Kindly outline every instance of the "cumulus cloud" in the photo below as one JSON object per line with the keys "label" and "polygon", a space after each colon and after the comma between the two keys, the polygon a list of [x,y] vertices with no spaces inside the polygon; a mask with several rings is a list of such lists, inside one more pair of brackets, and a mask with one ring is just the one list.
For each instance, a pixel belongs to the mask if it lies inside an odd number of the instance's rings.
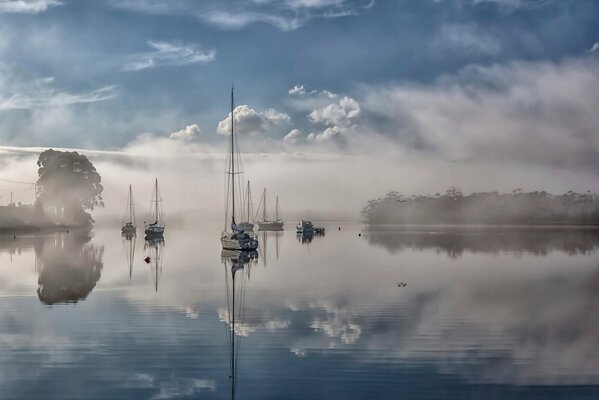
{"label": "cumulus cloud", "polygon": [[331,103],[324,107],[312,111],[308,116],[309,120],[314,123],[321,124],[326,126],[325,130],[319,133],[312,133],[308,136],[308,140],[325,141],[341,137],[354,127],[354,121],[359,115],[361,111],[359,103],[355,99],[345,96],[337,102]]}
{"label": "cumulus cloud", "polygon": [[122,8],[138,12],[165,15],[183,15],[192,16],[203,21],[224,29],[241,29],[256,23],[262,23],[270,25],[284,31],[296,30],[315,18],[325,19],[340,18],[358,14],[374,5],[374,0],[284,0],[280,1],[266,0],[234,0],[227,2],[216,0],[199,1],[187,0],[175,2],[164,2],[160,0],[130,0],[125,2],[117,0],[112,0],[111,4],[115,7]]}
{"label": "cumulus cloud", "polygon": [[108,100],[116,96],[115,86],[105,86],[91,91],[76,93],[71,93],[65,90],[53,87],[54,81],[54,77],[46,77],[23,85],[18,88],[19,92],[10,94],[7,98],[0,92],[0,110],[23,109],[27,109],[43,107],[56,107],[65,106],[82,103],[90,103]]}
{"label": "cumulus cloud", "polygon": [[46,11],[49,7],[63,5],[62,1],[54,0],[0,0],[0,13],[38,13]]}
{"label": "cumulus cloud", "polygon": [[[234,111],[236,132],[240,134],[252,134],[263,133],[273,126],[282,122],[288,121],[290,118],[287,114],[279,112],[273,109],[268,109],[262,113],[258,112],[246,105],[241,105],[236,107]],[[231,129],[231,113],[223,120],[218,123],[217,129],[217,133],[222,134],[229,134]]]}
{"label": "cumulus cloud", "polygon": [[188,125],[184,128],[180,130],[173,132],[169,134],[169,138],[174,139],[190,140],[195,138],[201,134],[200,127],[196,124],[191,124],[193,125]]}
{"label": "cumulus cloud", "polygon": [[297,84],[299,85],[296,85],[287,92],[291,95],[295,95],[299,96],[304,95],[315,95],[322,96],[330,98],[336,98],[337,96],[336,94],[328,90],[321,90],[320,92],[316,90],[306,91],[305,86],[303,85]]}
{"label": "cumulus cloud", "polygon": [[127,71],[137,71],[153,67],[168,66],[182,66],[197,63],[207,63],[215,60],[217,53],[213,50],[203,50],[202,47],[195,44],[189,44],[173,43],[158,41],[147,41],[148,45],[155,51],[138,54],[131,56],[131,60],[124,65],[123,69]]}
{"label": "cumulus cloud", "polygon": [[302,134],[301,135],[301,131],[297,129],[294,129],[288,133],[284,138],[284,141],[287,143],[293,144],[297,143],[300,139]]}

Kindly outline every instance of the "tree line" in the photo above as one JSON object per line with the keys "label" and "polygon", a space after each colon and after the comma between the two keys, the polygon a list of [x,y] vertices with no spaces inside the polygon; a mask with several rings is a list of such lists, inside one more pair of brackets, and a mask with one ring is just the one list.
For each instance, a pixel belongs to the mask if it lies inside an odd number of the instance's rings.
{"label": "tree line", "polygon": [[590,192],[578,193],[572,191],[559,195],[550,194],[544,191],[525,192],[521,189],[515,189],[511,193],[487,192],[476,192],[466,196],[457,187],[452,187],[443,194],[406,196],[395,191],[388,193],[385,197],[368,201],[367,205],[362,209],[361,214],[365,222],[371,224],[522,224],[577,224],[590,225],[599,224],[599,195]]}

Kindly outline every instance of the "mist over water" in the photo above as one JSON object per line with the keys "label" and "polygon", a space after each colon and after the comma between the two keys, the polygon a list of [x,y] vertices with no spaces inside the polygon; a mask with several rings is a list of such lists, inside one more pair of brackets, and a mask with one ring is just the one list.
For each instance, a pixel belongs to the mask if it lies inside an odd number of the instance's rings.
{"label": "mist over water", "polygon": [[[238,264],[222,250],[218,239],[221,225],[205,224],[201,229],[168,229],[157,265],[154,248],[140,237],[125,240],[115,228],[0,239],[0,366],[4,399],[43,396],[48,399],[97,398],[230,397],[230,325],[231,273],[235,271],[236,304],[244,309],[235,326],[237,341],[236,398],[364,398],[376,393],[377,398],[480,398],[481,389],[499,398],[558,398],[591,399],[599,394],[599,361],[594,302],[599,273],[599,235],[591,228],[468,227],[442,226],[372,227],[326,224],[326,235],[305,239],[289,229],[283,232],[259,232],[260,251]],[[65,378],[75,383],[64,387]]]}

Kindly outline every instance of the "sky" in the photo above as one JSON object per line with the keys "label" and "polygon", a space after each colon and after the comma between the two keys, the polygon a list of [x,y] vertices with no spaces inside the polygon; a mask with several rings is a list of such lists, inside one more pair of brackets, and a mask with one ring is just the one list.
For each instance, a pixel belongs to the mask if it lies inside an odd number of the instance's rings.
{"label": "sky", "polygon": [[[93,158],[106,184],[107,209],[120,202],[130,181],[143,186],[139,197],[149,199],[152,174],[165,181],[165,200],[170,193],[172,209],[198,208],[210,215],[222,202],[223,153],[226,149],[230,86],[235,84],[237,130],[244,153],[246,177],[255,182],[256,194],[265,185],[282,196],[282,207],[293,214],[356,217],[366,201],[394,190],[404,193],[436,193],[454,185],[467,192],[518,188],[557,192],[599,190],[599,2],[590,0],[97,0],[0,0],[0,179],[36,180],[35,154],[46,147],[80,149]],[[4,202],[6,191],[21,188],[3,184],[0,203]],[[197,195],[203,201],[187,201]]]}

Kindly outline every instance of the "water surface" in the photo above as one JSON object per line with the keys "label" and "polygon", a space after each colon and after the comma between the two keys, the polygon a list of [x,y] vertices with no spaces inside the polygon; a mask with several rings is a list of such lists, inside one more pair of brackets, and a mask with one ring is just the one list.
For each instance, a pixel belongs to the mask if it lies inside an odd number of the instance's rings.
{"label": "water surface", "polygon": [[383,399],[599,399],[599,314],[596,310],[599,288],[599,231],[587,228],[459,228],[448,226],[366,227],[358,225],[328,225],[325,237],[301,238],[292,231],[260,233],[260,252],[242,257],[221,252],[218,225],[200,230],[168,230],[163,243],[146,243],[141,236],[130,241],[123,239],[118,229],[0,238],[0,399],[93,399],[228,399]]}

